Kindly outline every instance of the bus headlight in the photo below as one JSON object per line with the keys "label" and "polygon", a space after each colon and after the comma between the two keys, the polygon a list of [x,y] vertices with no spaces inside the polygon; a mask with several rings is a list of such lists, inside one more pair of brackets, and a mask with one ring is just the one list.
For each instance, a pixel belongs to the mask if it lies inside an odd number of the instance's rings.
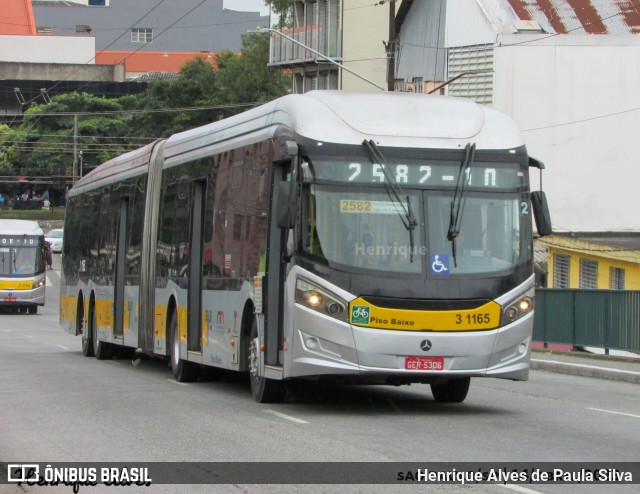
{"label": "bus headlight", "polygon": [[534,290],[532,289],[527,291],[524,295],[517,299],[506,307],[503,312],[503,323],[508,324],[520,318],[529,313],[533,310],[534,302]]}
{"label": "bus headlight", "polygon": [[33,283],[33,289],[34,289],[45,286],[45,279],[41,279],[39,280],[35,280]]}
{"label": "bus headlight", "polygon": [[295,302],[314,310],[345,322],[347,322],[347,303],[336,295],[303,278],[296,278]]}

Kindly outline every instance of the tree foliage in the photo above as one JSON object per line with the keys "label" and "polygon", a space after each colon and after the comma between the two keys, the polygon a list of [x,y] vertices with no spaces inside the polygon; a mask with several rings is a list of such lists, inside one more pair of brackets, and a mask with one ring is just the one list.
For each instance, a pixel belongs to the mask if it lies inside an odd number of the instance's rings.
{"label": "tree foliage", "polygon": [[[265,34],[244,35],[242,52],[238,54],[227,51],[215,55],[216,69],[202,56],[184,64],[176,81],[161,80],[152,82],[142,94],[109,99],[97,97],[84,93],[69,93],[53,97],[50,103],[31,107],[25,113],[22,124],[14,127],[0,125],[0,175],[19,175],[34,176],[71,175],[73,168],[74,148],[82,153],[84,172],[109,159],[153,140],[227,117],[287,93],[290,86],[290,78],[268,67],[269,37]],[[73,114],[78,114],[76,126]]]}
{"label": "tree foliage", "polygon": [[[248,104],[253,103],[257,104],[266,102],[287,93],[290,86],[290,77],[284,75],[279,71],[268,68],[266,62],[269,58],[269,36],[265,33],[258,34],[245,34],[242,38],[243,49],[240,55],[227,52],[219,53],[216,58],[219,68],[217,79],[216,89],[223,103],[230,105]],[[244,108],[223,112],[224,116],[236,113]]]}
{"label": "tree foliage", "polygon": [[278,16],[279,20],[277,26],[278,28],[282,28],[291,25],[291,20],[293,8],[294,0],[264,0],[265,4],[270,6],[272,12]]}

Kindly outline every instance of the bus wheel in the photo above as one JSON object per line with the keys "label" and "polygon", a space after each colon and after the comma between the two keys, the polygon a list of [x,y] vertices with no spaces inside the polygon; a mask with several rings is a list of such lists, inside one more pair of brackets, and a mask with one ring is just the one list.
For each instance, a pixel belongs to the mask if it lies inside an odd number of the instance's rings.
{"label": "bus wheel", "polygon": [[467,395],[470,385],[470,380],[469,376],[464,378],[457,378],[448,380],[445,384],[431,384],[431,390],[434,398],[437,402],[452,403],[459,403],[464,401]]}
{"label": "bus wheel", "polygon": [[84,314],[82,302],[79,302],[77,310],[76,321],[76,334],[81,333],[82,335],[82,352],[84,356],[88,357],[92,357],[94,356],[92,335],[91,331],[88,327],[84,320]]}
{"label": "bus wheel", "polygon": [[172,313],[169,326],[171,342],[170,347],[170,356],[172,372],[176,381],[181,382],[188,382],[196,380],[198,369],[194,363],[180,359],[180,344],[176,310],[175,309]]}
{"label": "bus wheel", "polygon": [[36,305],[32,305],[28,307],[28,310],[29,314],[37,314],[38,308],[38,306]]}
{"label": "bus wheel", "polygon": [[100,341],[99,339],[97,326],[96,321],[95,307],[92,305],[90,309],[89,320],[89,331],[91,332],[93,344],[93,350],[95,358],[99,360],[103,360],[108,359],[112,357],[111,346],[109,343]]}
{"label": "bus wheel", "polygon": [[255,400],[260,403],[267,403],[280,402],[284,400],[286,389],[283,381],[269,379],[259,375],[259,357],[260,347],[257,323],[255,318],[252,325],[250,341],[248,347],[248,353],[247,360],[249,364],[249,376],[252,394]]}

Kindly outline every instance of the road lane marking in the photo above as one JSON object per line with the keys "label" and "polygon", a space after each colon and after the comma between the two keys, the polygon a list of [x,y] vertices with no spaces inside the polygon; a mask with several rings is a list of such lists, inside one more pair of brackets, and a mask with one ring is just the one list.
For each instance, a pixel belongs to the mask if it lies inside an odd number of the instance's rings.
{"label": "road lane marking", "polygon": [[263,410],[264,412],[296,423],[304,424],[308,424],[310,422],[300,419],[272,410]]}
{"label": "road lane marking", "polygon": [[69,350],[71,349],[65,346],[61,345],[57,344],[59,345],[55,345],[58,347],[65,350]]}
{"label": "road lane marking", "polygon": [[540,491],[533,490],[525,487],[520,486],[516,484],[495,484],[507,489],[509,489],[518,492],[528,494],[541,494]]}
{"label": "road lane marking", "polygon": [[181,386],[191,386],[191,384],[177,381],[175,379],[169,378],[168,377],[167,381]]}
{"label": "road lane marking", "polygon": [[613,414],[626,416],[640,419],[640,415],[633,414],[629,413],[615,411],[602,409],[587,407],[587,409],[600,412]]}

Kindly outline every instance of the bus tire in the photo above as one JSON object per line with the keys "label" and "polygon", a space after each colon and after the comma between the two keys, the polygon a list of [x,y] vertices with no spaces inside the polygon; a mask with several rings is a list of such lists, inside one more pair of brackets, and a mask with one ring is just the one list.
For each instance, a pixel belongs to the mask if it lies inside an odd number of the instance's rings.
{"label": "bus tire", "polygon": [[269,379],[258,375],[258,367],[260,347],[258,332],[257,320],[254,318],[251,330],[251,334],[248,349],[247,361],[249,365],[249,376],[252,394],[255,401],[261,403],[274,403],[283,401],[286,393],[286,389],[283,381]]}
{"label": "bus tire", "polygon": [[30,305],[32,306],[28,306],[28,310],[29,314],[37,314],[38,310],[38,306],[36,305]]}
{"label": "bus tire", "polygon": [[434,398],[437,402],[448,403],[459,403],[464,401],[468,393],[470,385],[470,377],[465,377],[461,378],[457,378],[449,379],[445,384],[431,384],[431,390]]}
{"label": "bus tire", "polygon": [[89,313],[90,331],[92,336],[93,344],[93,350],[95,358],[99,360],[103,360],[108,359],[112,357],[112,349],[110,344],[106,342],[100,341],[98,334],[98,330],[96,322],[96,318],[95,307],[93,302],[90,307]]}
{"label": "bus tire", "polygon": [[177,317],[177,311],[173,310],[170,317],[169,329],[170,335],[170,359],[172,372],[176,381],[181,382],[189,382],[193,381],[197,378],[198,370],[197,366],[192,362],[187,361],[180,358],[180,344]]}
{"label": "bus tire", "polygon": [[89,357],[93,357],[94,355],[93,343],[92,334],[88,327],[88,323],[85,323],[84,316],[84,306],[81,298],[78,302],[76,317],[76,334],[81,334],[82,348],[82,352],[84,356]]}

